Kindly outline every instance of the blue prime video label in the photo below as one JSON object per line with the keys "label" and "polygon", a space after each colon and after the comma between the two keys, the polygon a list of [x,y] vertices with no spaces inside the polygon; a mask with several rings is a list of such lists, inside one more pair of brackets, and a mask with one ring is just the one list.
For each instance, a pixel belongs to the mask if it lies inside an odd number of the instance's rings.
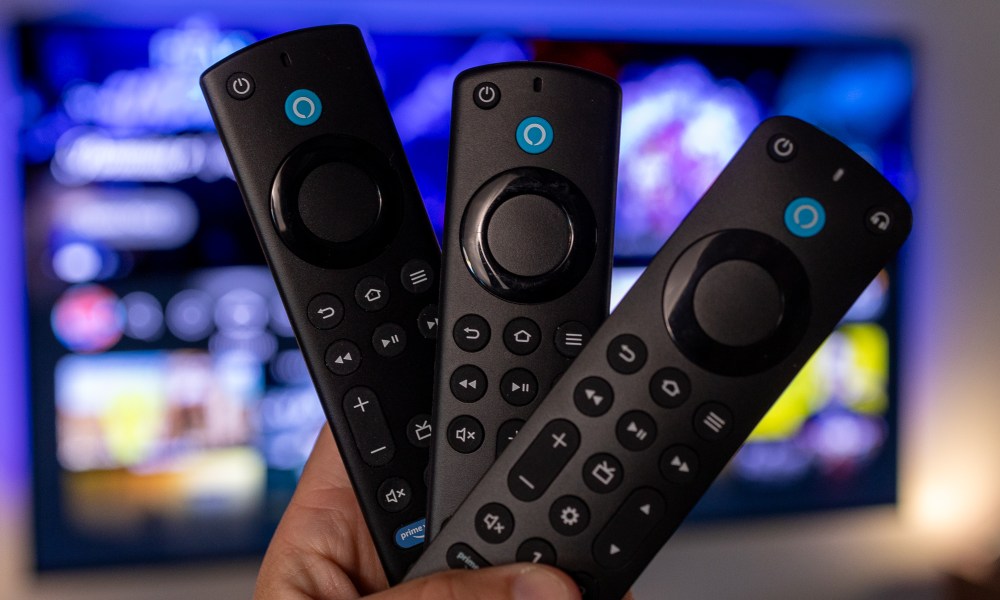
{"label": "blue prime video label", "polygon": [[395,541],[396,545],[402,548],[410,548],[422,544],[425,540],[425,531],[426,519],[422,519],[400,527],[395,533]]}

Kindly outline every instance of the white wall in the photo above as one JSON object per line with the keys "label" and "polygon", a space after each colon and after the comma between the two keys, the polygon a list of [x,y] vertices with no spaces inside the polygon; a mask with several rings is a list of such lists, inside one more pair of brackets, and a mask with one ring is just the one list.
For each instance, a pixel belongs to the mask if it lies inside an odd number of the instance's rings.
{"label": "white wall", "polygon": [[[941,572],[957,565],[978,564],[1000,555],[1000,230],[1000,1],[937,2],[932,0],[757,1],[717,0],[713,2],[637,0],[619,5],[582,0],[553,7],[543,1],[507,0],[496,5],[496,22],[526,24],[542,32],[601,14],[601,20],[624,30],[674,28],[691,31],[714,28],[738,34],[744,27],[765,28],[780,19],[782,29],[792,21],[801,32],[828,31],[902,34],[916,45],[918,97],[914,141],[920,185],[913,236],[908,246],[908,273],[901,386],[903,431],[899,509],[881,508],[769,520],[681,528],[637,585],[638,598],[698,599],[765,598],[855,599],[932,597]],[[26,529],[23,512],[6,510],[0,501],[0,598],[190,598],[247,598],[253,577],[253,565],[176,570],[67,575],[33,584],[27,577],[22,542]],[[239,12],[249,19],[273,19],[276,13],[301,23],[306,10],[328,10],[330,20],[365,17],[374,10],[398,18],[397,27],[406,29],[408,11],[420,10],[421,2],[298,3],[295,9],[267,10],[277,5],[257,0]],[[151,14],[117,0],[103,9],[133,22],[167,22],[206,3],[185,0]],[[10,0],[0,13],[58,14],[87,4],[49,0]],[[457,23],[469,6],[455,0],[453,12]],[[0,154],[0,169],[11,169],[10,157]],[[10,147],[8,139],[0,139],[0,153]]]}

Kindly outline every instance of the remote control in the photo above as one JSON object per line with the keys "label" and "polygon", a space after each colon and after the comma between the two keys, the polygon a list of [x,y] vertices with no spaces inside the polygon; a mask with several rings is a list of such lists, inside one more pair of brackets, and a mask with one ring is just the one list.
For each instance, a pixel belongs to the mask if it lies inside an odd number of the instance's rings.
{"label": "remote control", "polygon": [[454,85],[450,157],[442,260],[441,325],[435,383],[434,426],[439,433],[433,444],[428,526],[431,539],[510,441],[555,380],[580,351],[608,314],[621,95],[616,81],[580,68],[537,62],[517,62],[474,68],[459,74]]}
{"label": "remote control", "polygon": [[437,274],[441,254],[359,29],[351,26],[329,26],[301,30],[266,39],[234,54],[206,70],[201,83],[257,233],[347,469],[389,582],[398,581],[422,550],[426,509],[426,475],[432,426],[430,415],[436,322]]}
{"label": "remote control", "polygon": [[552,563],[574,576],[588,598],[620,599],[797,373],[907,237],[912,217],[904,198],[866,162],[842,144],[800,120],[777,116],[760,125],[666,244],[514,440],[427,549],[407,577],[416,577],[443,569],[525,561]]}

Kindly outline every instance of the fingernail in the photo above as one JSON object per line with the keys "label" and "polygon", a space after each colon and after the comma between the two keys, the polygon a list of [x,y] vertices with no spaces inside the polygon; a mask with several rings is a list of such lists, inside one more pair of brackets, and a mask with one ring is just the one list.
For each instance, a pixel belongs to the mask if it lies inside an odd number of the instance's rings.
{"label": "fingernail", "polygon": [[512,595],[514,600],[572,600],[580,596],[573,590],[568,589],[563,580],[556,575],[546,570],[535,567],[527,567],[517,575],[512,586]]}

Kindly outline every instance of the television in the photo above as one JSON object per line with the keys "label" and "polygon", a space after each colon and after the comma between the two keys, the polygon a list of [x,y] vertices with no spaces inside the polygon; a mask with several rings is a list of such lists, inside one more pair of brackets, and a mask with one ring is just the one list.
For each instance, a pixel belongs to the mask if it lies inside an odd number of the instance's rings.
{"label": "television", "polygon": [[[24,227],[28,301],[36,566],[41,570],[249,555],[262,552],[287,502],[324,418],[198,86],[198,75],[213,62],[276,31],[233,29],[204,17],[154,29],[86,22],[46,21],[26,23],[17,28],[24,116],[18,139],[24,170]],[[513,31],[399,33],[371,28],[364,32],[404,146],[436,231],[442,232],[451,84],[457,72],[478,65],[511,60],[545,60],[582,66],[616,78],[624,90],[616,223],[613,302],[617,302],[759,121],[775,113],[799,116],[847,142],[912,199],[914,187],[910,134],[912,81],[911,54],[898,41],[838,39],[772,43],[670,42],[666,33],[658,39],[614,39],[615,32],[592,30],[576,36],[542,38]],[[893,265],[878,277],[772,410],[695,510],[692,519],[711,519],[893,502],[895,495],[899,274]]]}

